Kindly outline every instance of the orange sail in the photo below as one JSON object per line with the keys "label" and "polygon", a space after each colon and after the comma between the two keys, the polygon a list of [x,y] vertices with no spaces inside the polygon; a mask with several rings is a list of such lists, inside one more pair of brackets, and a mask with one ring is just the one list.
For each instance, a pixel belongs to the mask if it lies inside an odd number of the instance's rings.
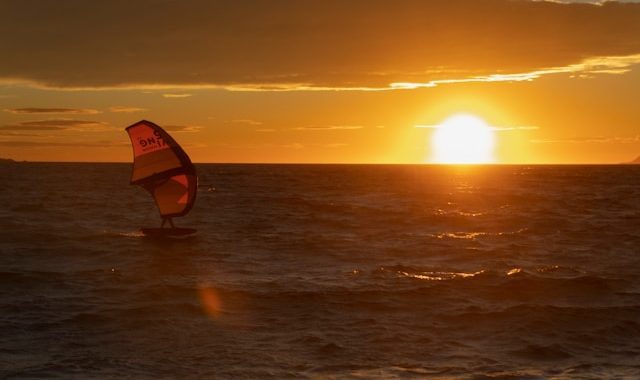
{"label": "orange sail", "polygon": [[131,184],[140,185],[150,192],[153,197],[162,217],[167,218],[185,215],[189,212],[195,201],[197,189],[197,177],[195,168],[187,154],[169,134],[157,125],[149,121],[142,120],[126,128],[133,148],[133,168],[131,178]]}

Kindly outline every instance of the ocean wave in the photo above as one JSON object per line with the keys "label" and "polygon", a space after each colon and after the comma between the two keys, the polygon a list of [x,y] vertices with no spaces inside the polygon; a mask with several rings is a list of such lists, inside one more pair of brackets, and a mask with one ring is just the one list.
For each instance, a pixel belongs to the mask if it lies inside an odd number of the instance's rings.
{"label": "ocean wave", "polygon": [[143,239],[137,227],[159,225],[157,210],[145,191],[129,184],[130,165],[51,164],[33,163],[11,173],[13,192],[4,192],[0,202],[3,227],[0,231],[0,325],[4,339],[0,343],[0,377],[177,378],[484,378],[506,379],[639,378],[640,297],[638,207],[640,167],[490,167],[468,170],[426,166],[278,165],[197,165],[202,185],[193,212],[178,222],[199,229],[193,240]]}

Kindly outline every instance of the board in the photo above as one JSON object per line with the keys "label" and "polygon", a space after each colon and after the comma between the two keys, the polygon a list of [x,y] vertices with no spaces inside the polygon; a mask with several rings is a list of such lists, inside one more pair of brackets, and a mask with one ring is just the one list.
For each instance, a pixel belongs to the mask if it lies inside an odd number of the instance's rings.
{"label": "board", "polygon": [[197,230],[193,228],[141,228],[141,232],[146,236],[155,237],[172,237],[185,236],[189,235],[194,234]]}

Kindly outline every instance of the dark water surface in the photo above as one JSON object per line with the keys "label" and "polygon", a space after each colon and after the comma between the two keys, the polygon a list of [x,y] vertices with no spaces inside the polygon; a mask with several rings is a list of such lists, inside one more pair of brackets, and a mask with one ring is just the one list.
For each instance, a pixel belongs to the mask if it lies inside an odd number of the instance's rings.
{"label": "dark water surface", "polygon": [[138,228],[160,225],[152,199],[140,188],[128,185],[129,164],[23,164],[0,165],[4,185],[0,189],[0,378],[18,378],[404,378],[640,378],[640,166],[508,166],[461,168],[425,166],[288,165],[199,165],[200,187],[194,210],[175,224],[199,228],[197,235],[181,240],[160,240],[140,236]]}

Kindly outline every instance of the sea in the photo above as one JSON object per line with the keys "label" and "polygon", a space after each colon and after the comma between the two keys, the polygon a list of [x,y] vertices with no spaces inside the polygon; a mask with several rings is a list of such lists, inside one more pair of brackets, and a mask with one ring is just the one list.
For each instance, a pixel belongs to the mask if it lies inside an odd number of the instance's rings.
{"label": "sea", "polygon": [[640,379],[640,165],[574,166],[301,165],[197,164],[199,187],[195,206],[187,216],[175,219],[176,226],[197,228],[197,234],[180,238],[145,237],[139,227],[159,227],[160,219],[152,197],[142,188],[129,185],[130,163],[26,163],[1,164],[0,209],[0,378],[11,379]]}

